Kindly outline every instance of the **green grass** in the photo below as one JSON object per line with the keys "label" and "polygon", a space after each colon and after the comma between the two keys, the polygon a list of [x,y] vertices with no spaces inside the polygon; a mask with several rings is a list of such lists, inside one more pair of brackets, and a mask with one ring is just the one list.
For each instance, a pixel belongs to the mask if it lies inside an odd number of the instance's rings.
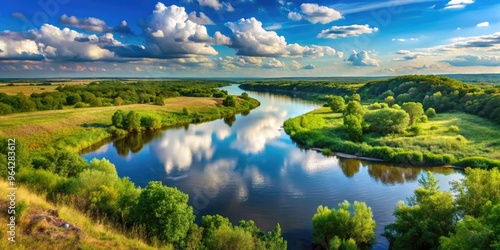
{"label": "green grass", "polygon": [[[441,114],[425,123],[417,123],[422,129],[419,135],[409,132],[402,134],[391,134],[383,136],[378,134],[371,133],[363,135],[363,143],[352,143],[343,124],[343,116],[339,113],[332,113],[329,108],[324,107],[303,115],[287,120],[284,127],[294,140],[308,147],[328,148],[334,151],[346,152],[363,156],[368,156],[389,159],[393,161],[421,165],[434,165],[429,159],[435,160],[435,163],[456,163],[465,158],[477,156],[500,161],[500,130],[496,124],[486,119],[463,113],[447,113]],[[459,127],[459,132],[449,132],[450,125]],[[435,156],[449,155],[454,158],[433,159]],[[390,151],[387,157],[379,151]]]}
{"label": "green grass", "polygon": [[[225,107],[221,105],[222,99],[214,98],[182,97],[166,99],[165,106],[161,106],[146,104],[138,104],[119,106],[89,108],[56,110],[14,114],[4,116],[0,116],[0,136],[19,139],[31,150],[40,149],[49,146],[54,146],[58,148],[66,148],[72,151],[79,151],[111,136],[107,129],[111,126],[111,118],[115,111],[119,109],[126,111],[134,110],[141,114],[155,114],[161,117],[164,126],[184,125],[196,121],[200,122],[217,119],[223,117],[254,108],[260,104],[254,98],[248,101],[238,98],[238,104],[236,108]],[[185,106],[190,112],[189,116],[183,115],[182,110]]]}
{"label": "green grass", "polygon": [[0,86],[0,93],[4,93],[10,95],[15,95],[21,92],[22,93],[29,96],[33,93],[54,92],[56,91],[57,86],[38,86],[34,85],[30,86],[23,85],[21,86]]}
{"label": "green grass", "polygon": [[[159,249],[148,245],[131,234],[129,235],[124,235],[118,232],[110,225],[94,221],[75,209],[65,206],[57,206],[46,201],[44,197],[35,194],[23,187],[19,187],[16,191],[16,200],[17,204],[24,202],[27,206],[26,210],[21,215],[16,226],[16,242],[12,243],[7,240],[8,222],[6,216],[0,216],[0,249]],[[0,179],[0,207],[5,214],[8,206],[8,190],[9,186],[6,180]],[[82,232],[83,237],[79,237],[74,233],[59,226],[57,220],[61,219],[73,226],[79,228]],[[48,217],[47,219],[36,222],[35,217],[40,216],[46,216],[49,210],[57,210],[59,217]],[[173,249],[166,246],[164,249]]]}

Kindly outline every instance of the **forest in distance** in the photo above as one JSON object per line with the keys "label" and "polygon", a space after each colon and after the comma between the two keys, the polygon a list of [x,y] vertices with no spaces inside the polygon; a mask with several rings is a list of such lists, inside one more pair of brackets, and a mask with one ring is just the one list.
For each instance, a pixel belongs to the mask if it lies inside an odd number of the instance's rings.
{"label": "forest in distance", "polygon": [[[16,137],[16,180],[30,199],[18,204],[18,226],[23,228],[20,243],[27,249],[35,247],[41,241],[62,248],[87,248],[98,242],[101,249],[117,247],[143,249],[288,249],[287,241],[283,238],[279,222],[272,231],[263,231],[251,219],[232,224],[228,218],[217,214],[204,216],[196,222],[192,207],[188,205],[188,195],[175,188],[154,181],[140,188],[127,177],[119,177],[114,164],[103,158],[87,162],[80,155],[81,150],[107,139],[122,139],[133,151],[143,143],[127,143],[138,139],[142,132],[220,119],[230,120],[238,113],[247,114],[259,106],[259,100],[245,92],[240,95],[231,95],[219,88],[234,83],[229,80],[115,80],[107,79],[78,84],[45,81],[36,83],[20,80],[0,86],[0,165],[6,165],[9,153],[8,138]],[[360,157],[371,157],[406,166],[433,166],[452,165],[465,170],[465,179],[452,183],[452,191],[441,191],[431,172],[419,180],[420,186],[408,200],[394,205],[395,222],[386,227],[383,235],[395,249],[499,249],[500,242],[500,85],[486,83],[482,78],[476,83],[464,76],[466,83],[443,76],[412,75],[383,79],[350,82],[315,80],[245,80],[239,87],[245,90],[283,93],[315,100],[325,104],[314,111],[286,120],[283,127],[294,141],[309,148],[321,148],[324,155],[347,153]],[[371,208],[364,201],[344,202],[333,208],[319,206],[315,214],[311,214],[313,249],[369,249],[374,242],[376,225]],[[64,211],[68,214],[84,214],[79,224],[89,223],[87,237],[72,236],[55,241],[53,228],[33,219],[29,215],[49,208]],[[40,93],[6,93],[4,89],[34,86]],[[1,218],[0,236],[5,237],[7,220]],[[110,228],[110,235],[102,237],[99,227]],[[5,186],[9,170],[3,168],[1,174]],[[0,202],[0,208],[8,203],[4,197]],[[8,247],[8,242],[0,242],[1,248]]]}

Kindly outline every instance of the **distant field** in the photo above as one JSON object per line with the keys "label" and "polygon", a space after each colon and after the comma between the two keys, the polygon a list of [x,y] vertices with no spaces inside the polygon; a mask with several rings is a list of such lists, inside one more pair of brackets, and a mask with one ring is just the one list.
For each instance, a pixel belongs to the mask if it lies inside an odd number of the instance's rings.
{"label": "distant field", "polygon": [[0,116],[0,135],[23,140],[32,149],[47,145],[61,138],[76,134],[84,135],[87,133],[103,133],[103,128],[111,125],[111,118],[115,111],[119,109],[126,111],[134,110],[138,112],[154,112],[159,113],[180,111],[184,106],[193,112],[200,111],[215,107],[218,100],[213,98],[176,97],[165,100],[165,106],[161,106],[145,104],[139,104],[119,106],[88,108],[75,109],[55,110],[13,114],[4,116]]}
{"label": "distant field", "polygon": [[30,95],[33,93],[54,92],[58,86],[53,86],[55,85],[49,86],[39,86],[41,85],[36,86],[30,85],[32,86],[27,86],[21,85],[23,86],[0,86],[0,93],[4,93],[10,95],[15,95],[19,93],[20,92],[24,93],[26,95]]}

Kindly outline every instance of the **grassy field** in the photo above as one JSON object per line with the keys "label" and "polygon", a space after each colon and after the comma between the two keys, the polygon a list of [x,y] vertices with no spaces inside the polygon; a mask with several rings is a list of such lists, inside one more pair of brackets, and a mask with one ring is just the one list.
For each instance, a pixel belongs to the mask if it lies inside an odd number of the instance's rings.
{"label": "grassy field", "polygon": [[[178,125],[174,123],[181,117],[180,114],[185,106],[192,113],[197,113],[205,115],[210,119],[220,118],[222,115],[234,112],[234,109],[221,106],[222,99],[211,98],[177,97],[178,98],[170,98],[165,100],[165,106],[161,106],[146,104],[138,104],[119,106],[89,108],[43,111],[13,114],[4,116],[0,116],[0,136],[11,138],[15,138],[25,143],[30,150],[32,150],[59,142],[67,141],[73,141],[73,138],[77,138],[79,143],[71,145],[73,149],[78,151],[110,136],[106,129],[111,125],[111,118],[115,111],[119,109],[126,111],[134,110],[140,113],[155,113],[169,120],[165,122],[168,125]],[[191,118],[187,117],[179,122],[183,124],[191,122]],[[245,108],[238,107],[240,112]]]}
{"label": "grassy field", "polygon": [[[65,206],[56,206],[47,202],[44,197],[37,195],[22,187],[18,187],[16,191],[17,217],[15,243],[8,241],[8,221],[6,216],[0,216],[0,249],[159,249],[149,246],[140,240],[119,233],[110,226],[94,221],[93,221],[80,212],[72,208]],[[0,208],[5,214],[9,205],[9,185],[5,180],[0,179]],[[19,214],[19,206],[25,203],[25,208],[20,216]],[[66,230],[61,224],[66,222],[70,225]]]}
{"label": "grassy field", "polygon": [[54,92],[55,92],[57,87],[56,85],[48,86],[21,85],[17,86],[0,86],[0,93],[4,93],[10,95],[15,95],[21,92],[25,94],[26,95],[30,95],[33,93]]}
{"label": "grassy field", "polygon": [[[363,151],[369,152],[371,147],[381,147],[385,146],[410,152],[415,152],[435,154],[451,154],[457,159],[474,156],[479,156],[497,160],[500,160],[500,130],[496,124],[486,119],[463,113],[443,113],[425,123],[418,123],[422,130],[418,136],[410,132],[404,134],[391,134],[384,136],[372,133],[363,135],[363,143],[357,144]],[[290,119],[285,124],[285,128],[295,140],[309,147],[327,147],[332,144],[346,142],[348,147],[356,144],[349,141],[349,137],[343,125],[343,116],[339,113],[332,113],[330,108],[320,108],[304,115]],[[450,126],[459,126],[459,132],[449,132]]]}

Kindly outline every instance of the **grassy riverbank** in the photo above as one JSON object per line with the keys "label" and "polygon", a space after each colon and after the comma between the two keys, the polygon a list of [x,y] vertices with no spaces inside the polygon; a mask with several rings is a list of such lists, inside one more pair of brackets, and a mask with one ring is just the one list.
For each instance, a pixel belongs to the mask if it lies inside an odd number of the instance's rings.
{"label": "grassy riverbank", "polygon": [[[483,157],[489,159],[495,164],[500,164],[500,132],[498,125],[486,119],[463,113],[443,113],[425,123],[420,123],[421,130],[418,135],[412,133],[380,135],[374,133],[364,134],[361,143],[349,142],[349,136],[343,124],[343,115],[339,113],[333,113],[330,108],[321,108],[308,113],[285,121],[284,127],[286,132],[297,142],[308,147],[325,148],[325,152],[332,151],[342,152],[361,156],[378,158],[394,162],[416,165],[467,164],[475,157]],[[450,130],[451,125],[461,128],[457,133]]]}
{"label": "grassy riverbank", "polygon": [[[126,236],[118,232],[111,226],[91,220],[82,213],[74,209],[67,206],[57,206],[46,201],[44,197],[36,194],[23,187],[19,187],[16,191],[17,212],[16,233],[15,242],[11,242],[6,239],[10,236],[7,231],[9,230],[7,216],[0,216],[0,235],[2,239],[0,242],[0,249],[157,249],[130,235]],[[6,212],[9,202],[8,191],[9,186],[6,180],[0,179],[0,208]],[[69,223],[68,229],[63,227],[62,223]],[[171,249],[168,246],[163,249]],[[22,206],[22,211],[18,208]]]}
{"label": "grassy riverbank", "polygon": [[[194,97],[178,97],[165,99],[165,106],[146,104],[137,104],[118,106],[72,109],[44,111],[14,114],[4,116],[0,116],[0,136],[17,139],[23,142],[31,151],[49,146],[57,148],[64,148],[76,152],[91,145],[111,136],[107,129],[111,126],[111,116],[119,109],[126,111],[134,110],[140,114],[154,114],[160,116],[164,127],[187,124],[197,121],[207,121],[229,116],[252,109],[260,105],[258,101],[254,99],[245,100],[239,97],[235,108],[222,106],[222,98]],[[183,113],[184,108],[188,110],[188,114]]]}

